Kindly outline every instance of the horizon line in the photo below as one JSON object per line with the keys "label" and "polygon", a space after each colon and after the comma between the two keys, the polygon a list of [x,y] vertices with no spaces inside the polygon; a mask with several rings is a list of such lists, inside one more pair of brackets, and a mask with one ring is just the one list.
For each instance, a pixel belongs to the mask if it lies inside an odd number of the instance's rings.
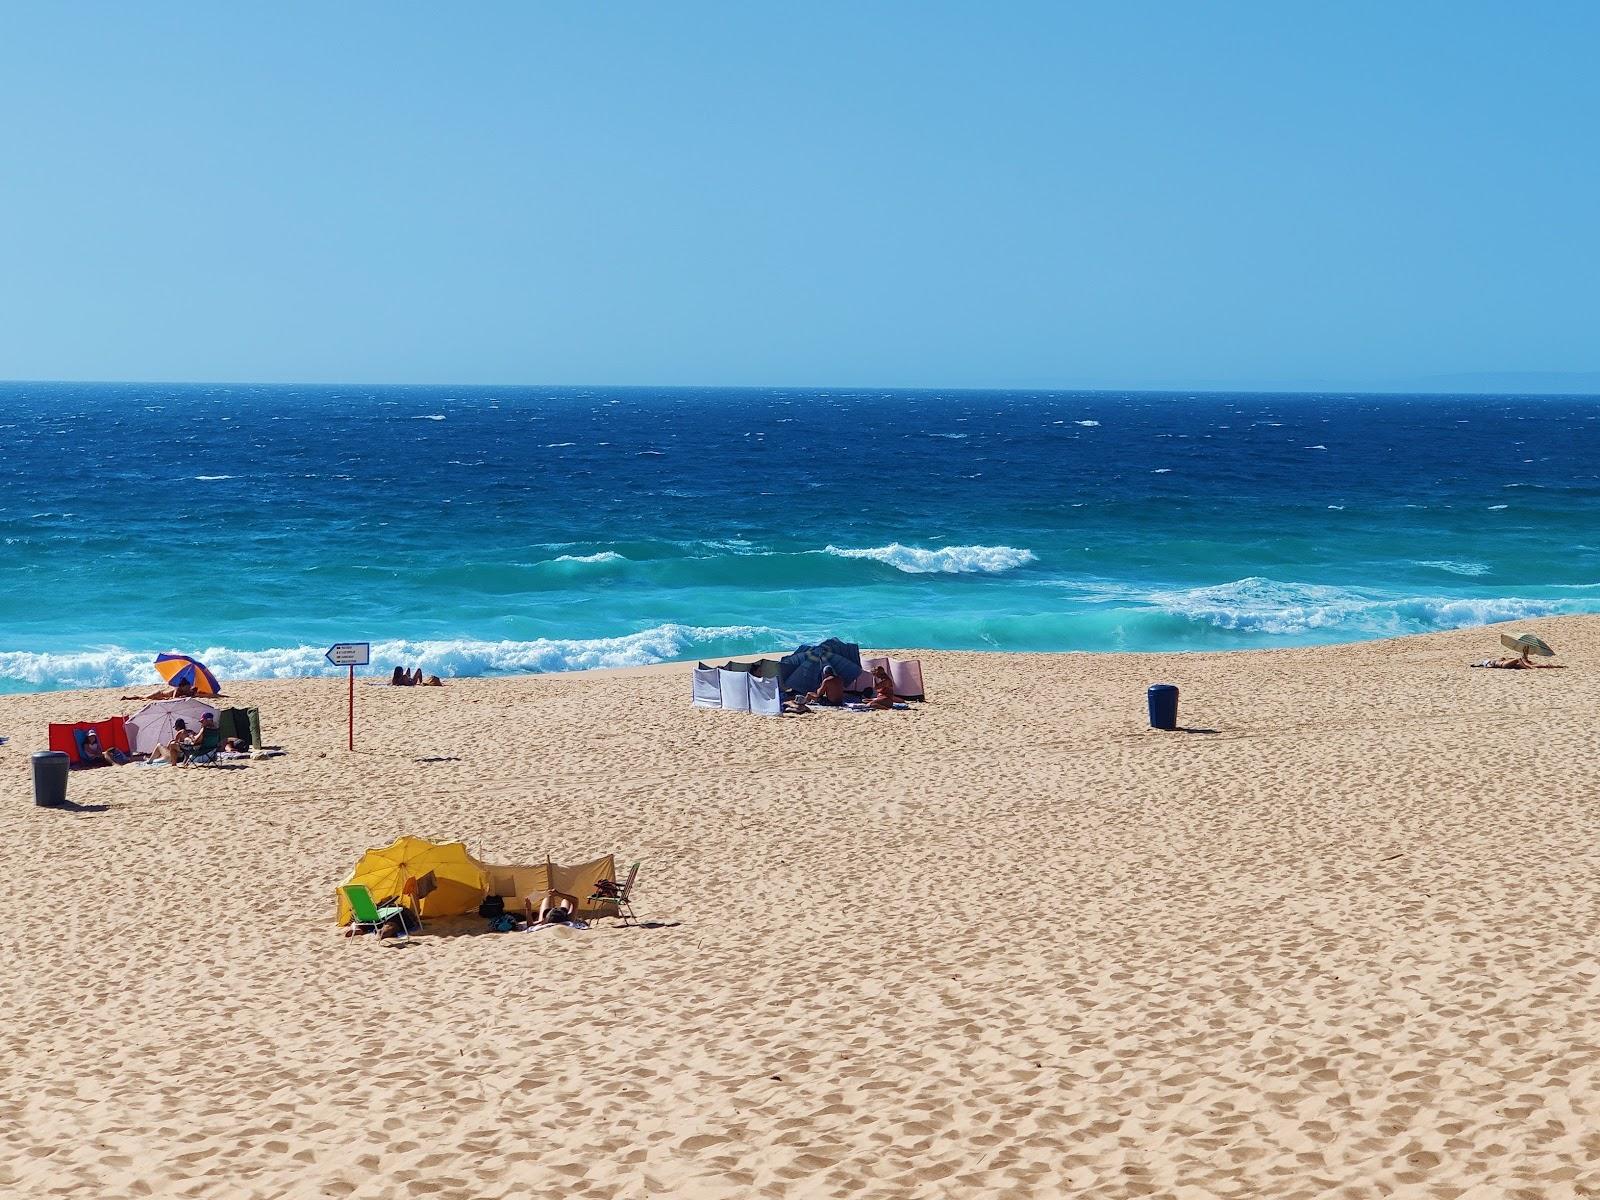
{"label": "horizon line", "polygon": [[[1087,394],[1369,396],[1546,396],[1554,398],[1600,399],[1600,380],[1593,384],[1595,391],[1546,388],[1469,387],[1465,388],[1356,386],[1352,387],[1269,386],[1265,385],[1229,386],[1216,383],[1156,386],[963,385],[742,383],[645,384],[641,383],[415,382],[336,380],[4,379],[0,386],[97,386],[315,388],[427,388],[567,390],[740,391],[820,390],[835,391],[941,392]],[[1572,373],[1548,372],[1557,376]]]}

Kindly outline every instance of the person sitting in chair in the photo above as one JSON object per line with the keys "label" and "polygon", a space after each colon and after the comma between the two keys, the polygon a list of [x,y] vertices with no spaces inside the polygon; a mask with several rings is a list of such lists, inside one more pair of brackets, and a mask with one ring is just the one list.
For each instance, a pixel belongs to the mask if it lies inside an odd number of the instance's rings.
{"label": "person sitting in chair", "polygon": [[130,756],[115,747],[106,748],[101,745],[96,731],[91,729],[85,732],[82,742],[80,760],[81,764],[86,767],[109,765],[127,765],[131,760]]}
{"label": "person sitting in chair", "polygon": [[184,748],[199,736],[196,732],[189,729],[184,718],[177,718],[174,723],[173,735],[170,741],[156,745],[150,755],[151,762],[162,758],[172,765],[177,764]]}

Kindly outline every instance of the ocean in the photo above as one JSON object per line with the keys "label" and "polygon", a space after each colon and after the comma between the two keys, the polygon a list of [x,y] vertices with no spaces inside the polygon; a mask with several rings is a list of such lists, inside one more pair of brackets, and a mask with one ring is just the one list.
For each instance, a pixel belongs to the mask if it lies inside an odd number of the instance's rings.
{"label": "ocean", "polygon": [[1600,402],[1593,398],[741,389],[662,389],[0,384],[0,691],[151,684],[157,651],[196,653],[225,678],[330,672],[322,653],[334,641],[372,641],[375,674],[402,662],[447,676],[566,670],[751,653],[832,635],[872,646],[1010,650],[1214,650],[1365,639],[1600,608]]}

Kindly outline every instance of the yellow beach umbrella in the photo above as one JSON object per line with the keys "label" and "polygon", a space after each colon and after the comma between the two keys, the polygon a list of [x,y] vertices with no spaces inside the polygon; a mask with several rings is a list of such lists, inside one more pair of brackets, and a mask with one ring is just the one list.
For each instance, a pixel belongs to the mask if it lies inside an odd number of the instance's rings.
{"label": "yellow beach umbrella", "polygon": [[[461,842],[437,843],[420,838],[402,837],[387,847],[366,850],[346,883],[366,885],[377,903],[402,895],[408,880],[422,881],[431,876],[432,889],[419,888],[418,915],[425,918],[458,915],[475,911],[483,898],[487,881],[484,869]],[[348,924],[353,915],[342,892],[337,893],[337,920],[340,925]]]}

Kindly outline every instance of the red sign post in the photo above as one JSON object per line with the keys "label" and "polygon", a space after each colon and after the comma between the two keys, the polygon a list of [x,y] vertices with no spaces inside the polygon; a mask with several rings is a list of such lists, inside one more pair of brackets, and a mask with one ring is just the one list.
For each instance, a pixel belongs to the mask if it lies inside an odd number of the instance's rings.
{"label": "red sign post", "polygon": [[331,647],[324,656],[335,666],[346,666],[349,672],[348,695],[348,749],[354,751],[354,671],[356,666],[364,666],[370,664],[370,643],[338,643]]}

